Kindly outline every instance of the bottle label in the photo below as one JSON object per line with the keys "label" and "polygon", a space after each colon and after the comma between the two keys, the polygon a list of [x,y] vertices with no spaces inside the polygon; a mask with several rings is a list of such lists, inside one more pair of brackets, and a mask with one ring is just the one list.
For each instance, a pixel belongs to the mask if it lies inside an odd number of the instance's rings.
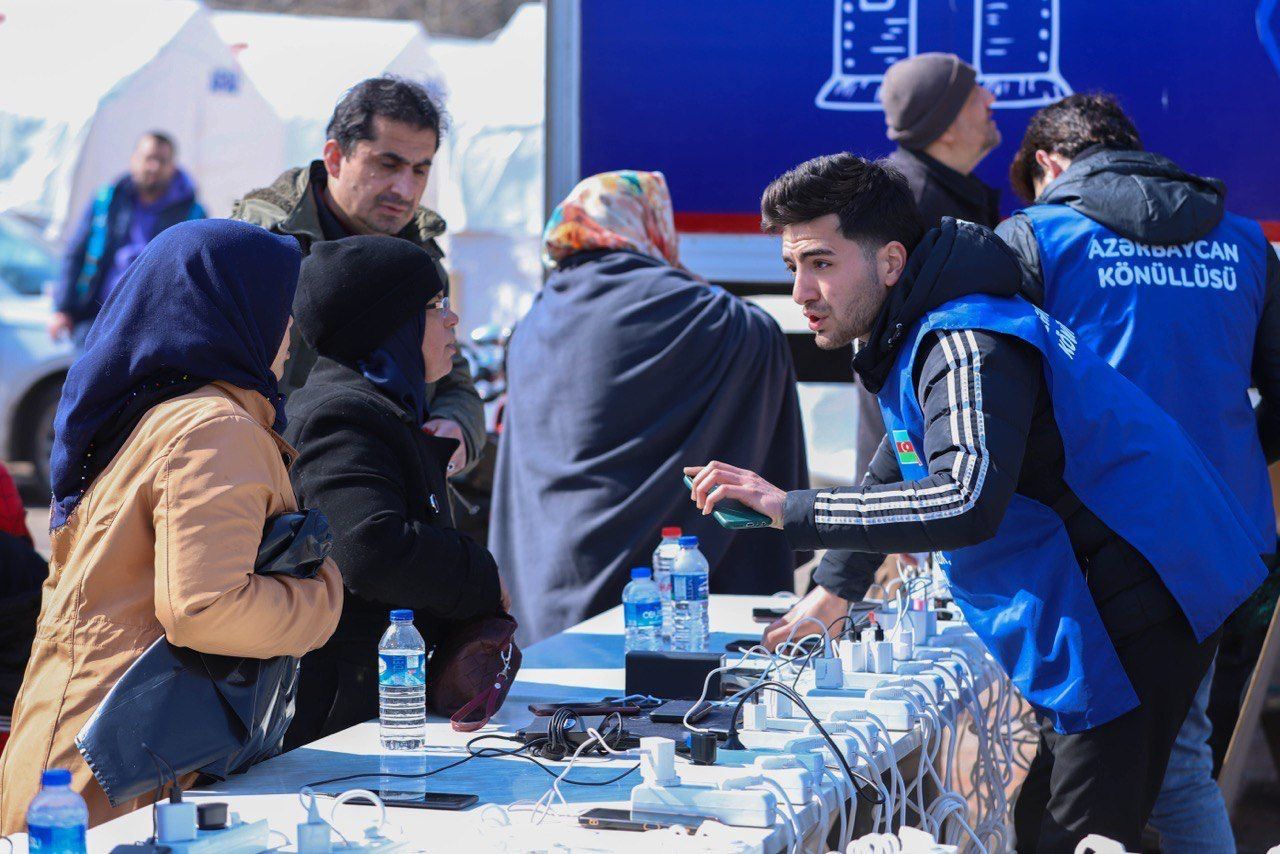
{"label": "bottle label", "polygon": [[63,854],[63,852],[81,852],[87,850],[85,826],[63,827],[33,826],[28,827],[28,849],[32,852],[52,852],[52,854]]}
{"label": "bottle label", "polygon": [[395,654],[379,653],[379,684],[385,686],[416,687],[425,686],[425,654]]}
{"label": "bottle label", "polygon": [[708,597],[708,576],[704,574],[673,574],[672,579],[672,597],[674,601],[706,601]]}
{"label": "bottle label", "polygon": [[662,626],[662,609],[661,602],[634,602],[624,603],[624,611],[625,625],[630,628],[654,628]]}
{"label": "bottle label", "polygon": [[672,582],[670,573],[664,573],[661,578],[657,579],[657,584],[661,598],[667,601],[671,600],[672,596]]}

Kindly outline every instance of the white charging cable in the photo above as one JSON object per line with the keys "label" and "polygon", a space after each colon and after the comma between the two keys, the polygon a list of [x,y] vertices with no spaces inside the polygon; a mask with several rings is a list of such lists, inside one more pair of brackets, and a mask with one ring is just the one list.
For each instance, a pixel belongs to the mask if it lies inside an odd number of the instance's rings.
{"label": "white charging cable", "polygon": [[800,627],[806,623],[812,623],[818,627],[818,632],[813,633],[818,636],[826,649],[827,641],[828,626],[816,618],[811,616],[805,616],[792,625],[784,644],[790,644]]}
{"label": "white charging cable", "polygon": [[[367,789],[353,789],[342,793],[335,800],[331,809],[329,823],[336,830],[334,824],[338,808],[356,798],[363,798],[379,808],[379,816],[377,825],[368,827],[364,830],[364,837],[366,841],[386,839],[382,832],[387,824],[387,812],[385,804],[379,795]],[[346,837],[339,833],[347,845],[351,844]]]}

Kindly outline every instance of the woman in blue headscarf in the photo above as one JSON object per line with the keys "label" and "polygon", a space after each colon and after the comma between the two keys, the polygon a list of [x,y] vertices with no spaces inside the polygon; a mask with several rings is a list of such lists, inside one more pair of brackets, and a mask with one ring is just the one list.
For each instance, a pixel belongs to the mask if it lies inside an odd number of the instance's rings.
{"label": "woman in blue headscarf", "polygon": [[24,829],[24,813],[46,768],[69,768],[96,824],[138,807],[149,795],[113,808],[75,747],[74,738],[119,677],[161,635],[176,645],[207,653],[256,658],[303,654],[323,644],[336,627],[343,597],[340,576],[330,561],[311,579],[253,574],[266,520],[298,508],[285,465],[294,452],[282,441],[283,400],[276,387],[288,348],[290,313],[301,257],[293,241],[239,221],[207,220],[174,225],[149,244],[110,295],[65,383],[57,416],[52,464],[51,558],[36,636],[0,772],[0,834]]}

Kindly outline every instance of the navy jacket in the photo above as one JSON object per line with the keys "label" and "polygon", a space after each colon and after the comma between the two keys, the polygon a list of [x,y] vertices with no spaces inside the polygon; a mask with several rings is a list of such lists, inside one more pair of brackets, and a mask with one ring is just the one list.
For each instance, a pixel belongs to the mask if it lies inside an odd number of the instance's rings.
{"label": "navy jacket", "polygon": [[[53,295],[54,309],[67,314],[77,322],[92,321],[101,309],[101,293],[117,251],[128,239],[133,211],[138,201],[131,178],[127,175],[101,188],[86,207],[64,253],[61,273]],[[189,219],[205,219],[206,212],[196,199],[194,183],[179,169],[173,179],[179,190],[156,217],[153,232],[147,236],[148,241],[170,226]]]}

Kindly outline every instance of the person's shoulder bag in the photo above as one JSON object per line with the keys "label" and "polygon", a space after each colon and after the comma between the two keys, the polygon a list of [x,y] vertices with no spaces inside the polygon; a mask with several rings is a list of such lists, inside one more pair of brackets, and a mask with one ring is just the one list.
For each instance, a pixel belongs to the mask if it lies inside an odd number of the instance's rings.
{"label": "person's shoulder bag", "polygon": [[[129,667],[76,737],[76,745],[113,806],[163,786],[167,781],[195,771],[222,780],[278,753],[293,715],[299,660],[289,656],[259,659],[208,654],[173,645],[162,635]],[[331,549],[332,539],[327,519],[317,510],[284,513],[267,521],[254,570],[258,574],[313,578]]]}

